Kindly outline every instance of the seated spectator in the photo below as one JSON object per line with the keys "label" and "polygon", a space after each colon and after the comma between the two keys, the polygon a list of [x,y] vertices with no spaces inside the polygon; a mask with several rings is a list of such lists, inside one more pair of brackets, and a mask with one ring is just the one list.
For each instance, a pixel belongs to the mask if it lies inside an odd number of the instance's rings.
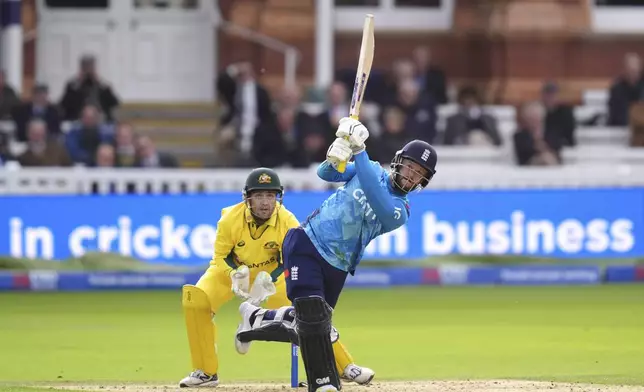
{"label": "seated spectator", "polygon": [[99,145],[105,143],[112,143],[113,139],[113,132],[112,128],[101,121],[100,114],[97,108],[92,105],[87,105],[83,110],[80,121],[76,122],[65,136],[65,144],[68,152],[73,162],[83,164],[88,166],[92,166],[94,162],[94,158]]}
{"label": "seated spectator", "polygon": [[95,167],[112,168],[116,166],[116,157],[115,150],[113,146],[109,144],[102,144],[97,148],[95,160]]}
{"label": "seated spectator", "polygon": [[447,95],[446,78],[443,70],[434,64],[430,49],[427,47],[417,47],[413,53],[413,58],[416,68],[416,78],[423,93],[430,94],[437,103],[438,104],[446,104],[448,101]]}
{"label": "seated spectator", "polygon": [[402,84],[411,80],[418,90],[419,95],[422,91],[421,87],[416,78],[416,71],[414,63],[408,59],[399,59],[393,62],[391,70],[385,78],[381,96],[377,98],[376,102],[382,106],[389,106],[397,102],[397,94],[398,96]]}
{"label": "seated spectator", "polygon": [[395,106],[402,110],[406,116],[405,128],[413,137],[432,143],[436,135],[436,108],[435,103],[429,95],[422,95],[416,82],[412,79],[408,79],[401,82],[398,88]]}
{"label": "seated spectator", "polygon": [[37,84],[32,91],[32,100],[21,104],[16,107],[12,113],[13,119],[16,125],[16,139],[21,142],[27,141],[27,124],[33,119],[40,119],[47,123],[48,134],[52,137],[57,137],[61,132],[61,117],[59,108],[51,103],[48,96],[48,86],[41,84]]}
{"label": "seated spectator", "polygon": [[298,164],[302,166],[322,163],[326,158],[326,153],[330,144],[327,139],[327,135],[320,132],[310,131],[312,132],[306,132],[302,141],[303,153],[304,157],[299,161],[295,162],[295,166]]}
{"label": "seated spectator", "polygon": [[326,114],[329,130],[333,130],[337,128],[340,119],[349,115],[349,106],[347,90],[341,82],[334,81],[331,85],[328,90],[325,115]]}
{"label": "seated spectator", "polygon": [[[317,140],[322,138],[321,142],[327,146],[331,144],[335,138],[335,132],[341,118],[349,115],[349,106],[346,89],[343,83],[336,81],[331,84],[328,90],[324,110],[320,112],[312,113],[298,112],[295,122],[295,126],[298,131],[298,142],[304,145],[307,143],[317,145]],[[312,139],[307,142],[303,140],[308,136]],[[318,162],[316,158],[311,162]]]}
{"label": "seated spectator", "polygon": [[0,70],[0,120],[9,119],[14,108],[20,103],[20,99],[13,88],[6,84],[6,75],[4,70]]}
{"label": "seated spectator", "polygon": [[27,148],[25,152],[18,157],[18,161],[21,165],[26,167],[45,166],[71,166],[72,162],[63,145],[59,142],[57,138],[48,137],[47,125],[43,120],[35,119],[29,122],[27,126]]}
{"label": "seated spectator", "polygon": [[137,167],[154,168],[175,168],[179,167],[179,163],[175,157],[169,153],[159,152],[151,139],[147,136],[142,136],[138,138],[137,145]]}
{"label": "seated spectator", "polygon": [[0,167],[9,160],[11,159],[11,155],[9,152],[9,136],[5,133],[0,131]]}
{"label": "seated spectator", "polygon": [[546,82],[542,89],[542,103],[546,109],[545,128],[546,134],[553,134],[553,137],[559,136],[563,146],[576,146],[575,135],[576,122],[572,107],[560,102],[558,85],[553,82]]}
{"label": "seated spectator", "polygon": [[[114,147],[110,144],[101,144],[97,149],[93,167],[95,168],[108,169],[114,168],[116,163]],[[117,192],[117,187],[115,183],[102,181],[100,182],[94,181],[92,184],[92,194],[113,194]],[[128,184],[126,189],[128,193],[134,193],[132,186],[132,184]]]}
{"label": "seated spectator", "polygon": [[476,139],[485,144],[498,146],[502,145],[502,140],[497,128],[496,119],[492,116],[483,112],[481,100],[475,88],[471,87],[464,87],[459,93],[459,103],[458,112],[447,119],[444,140],[444,145],[470,145]]}
{"label": "seated spectator", "polygon": [[610,89],[608,107],[608,125],[613,126],[627,126],[629,123],[629,112],[631,104],[640,100],[644,99],[644,76],[642,72],[641,58],[636,54],[630,53],[625,56],[623,73],[614,83]]}
{"label": "seated spectator", "polygon": [[116,129],[115,136],[115,142],[114,146],[115,152],[115,158],[116,166],[121,167],[134,167],[136,164],[137,158],[136,154],[135,135],[131,124],[127,123],[119,123]]}
{"label": "seated spectator", "polygon": [[296,109],[289,107],[285,107],[278,110],[271,121],[267,121],[260,124],[255,132],[255,137],[253,143],[253,150],[254,162],[246,162],[247,165],[254,166],[276,167],[284,165],[295,167],[305,167],[308,163],[300,142],[303,138],[296,126]]}
{"label": "seated spectator", "polygon": [[525,105],[522,109],[520,122],[521,126],[520,130],[514,134],[514,148],[517,163],[522,166],[532,165],[533,166],[544,166],[557,165],[561,164],[560,149],[561,151],[561,139],[557,134],[551,133],[546,133],[544,128],[545,116],[545,110],[540,102],[533,102]]}
{"label": "seated spectator", "polygon": [[281,108],[292,108],[297,109],[301,103],[302,93],[299,87],[295,86],[284,86],[278,93],[274,103],[275,109],[279,110]]}
{"label": "seated spectator", "polygon": [[113,121],[113,110],[119,105],[119,101],[109,85],[103,80],[99,76],[96,70],[96,61],[94,57],[90,55],[86,55],[81,58],[79,74],[67,82],[60,104],[63,114],[65,120],[72,121],[77,120],[81,115],[85,106],[92,105],[100,109],[105,115],[108,122]]}
{"label": "seated spectator", "polygon": [[393,106],[385,109],[383,116],[383,130],[380,137],[367,139],[368,149],[371,159],[384,164],[390,163],[392,158],[400,147],[405,144],[413,138],[408,129],[405,128],[406,118],[405,114],[398,108]]}

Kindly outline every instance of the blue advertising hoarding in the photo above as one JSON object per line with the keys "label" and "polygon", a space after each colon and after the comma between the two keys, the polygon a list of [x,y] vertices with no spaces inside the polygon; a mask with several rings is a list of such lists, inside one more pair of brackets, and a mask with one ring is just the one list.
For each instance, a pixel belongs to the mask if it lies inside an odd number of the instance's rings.
{"label": "blue advertising hoarding", "polygon": [[[479,191],[428,191],[410,195],[411,217],[405,226],[372,242],[365,253],[365,258],[407,259],[454,253],[469,254],[527,255],[549,257],[638,257],[644,255],[644,189],[621,189],[610,189]],[[38,257],[62,259],[96,250],[117,252],[151,262],[185,265],[204,265],[211,257],[217,222],[222,208],[241,201],[238,192],[206,195],[168,195],[144,196],[132,195],[98,196],[16,196],[0,197],[0,253],[20,257]],[[301,221],[329,195],[324,192],[295,192],[286,194],[285,204]]]}

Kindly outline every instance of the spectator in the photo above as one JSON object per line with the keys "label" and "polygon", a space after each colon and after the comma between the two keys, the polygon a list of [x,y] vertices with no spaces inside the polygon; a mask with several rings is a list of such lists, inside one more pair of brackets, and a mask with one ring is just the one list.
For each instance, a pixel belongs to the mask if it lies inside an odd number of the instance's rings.
{"label": "spectator", "polygon": [[405,129],[406,117],[403,111],[396,107],[391,106],[384,110],[383,117],[383,132],[378,138],[368,139],[368,147],[371,158],[383,164],[388,164],[399,148],[404,145],[413,138],[408,129]]}
{"label": "spectator", "polygon": [[431,53],[431,50],[427,47],[417,47],[413,53],[413,57],[416,68],[416,77],[422,92],[425,93],[430,94],[438,104],[444,104],[448,103],[446,78],[443,70],[433,64]]}
{"label": "spectator", "polygon": [[414,137],[432,143],[436,134],[436,108],[433,99],[428,95],[421,95],[418,86],[413,79],[407,79],[399,83],[396,99],[397,97],[396,106],[402,110],[406,116],[405,129]]}
{"label": "spectator", "polygon": [[180,167],[177,160],[172,154],[157,151],[156,147],[151,139],[147,136],[141,136],[138,138],[137,149],[137,167],[154,168],[175,168]]}
{"label": "spectator", "polygon": [[[326,104],[323,111],[319,112],[307,113],[302,112],[298,113],[296,120],[296,127],[299,131],[298,140],[313,155],[309,161],[314,162],[318,162],[319,156],[318,144],[321,143],[328,147],[332,143],[335,138],[335,131],[341,118],[349,115],[349,104],[347,101],[347,92],[343,83],[336,81],[328,88]],[[326,146],[323,153],[326,155]]]}
{"label": "spectator", "polygon": [[116,166],[116,157],[115,150],[113,146],[109,144],[102,144],[97,148],[96,155],[94,160],[95,164],[94,167],[112,168]]}
{"label": "spectator", "polygon": [[326,159],[326,153],[330,144],[328,141],[327,134],[317,131],[310,131],[305,134],[302,142],[304,157],[299,162],[295,162],[296,164],[300,164],[301,166],[314,164],[318,164],[322,162]]}
{"label": "spectator", "polygon": [[80,59],[80,70],[78,75],[70,80],[66,85],[60,105],[63,111],[64,119],[70,121],[76,120],[80,117],[84,107],[89,104],[99,108],[105,115],[108,122],[113,121],[113,110],[119,105],[119,101],[109,85],[98,76],[96,69],[96,62],[94,56],[86,55]]}
{"label": "spectator", "polygon": [[255,133],[255,137],[253,143],[253,155],[256,161],[244,163],[252,166],[256,165],[270,167],[276,167],[284,165],[289,165],[295,167],[303,167],[307,165],[306,157],[304,155],[300,141],[300,134],[296,124],[296,112],[294,108],[288,107],[280,108],[271,121],[267,121],[260,124]]}
{"label": "spectator", "polygon": [[253,140],[255,130],[259,124],[270,119],[271,115],[271,101],[267,90],[257,82],[251,64],[246,62],[232,65],[220,76],[217,83],[219,91],[224,95],[224,99],[228,105],[228,111],[222,118],[219,138],[220,154],[226,159],[242,156],[249,160],[253,147]]}
{"label": "spectator", "polygon": [[36,84],[32,91],[32,100],[21,104],[16,107],[12,113],[13,119],[16,125],[16,139],[21,142],[27,141],[27,124],[34,118],[40,119],[46,122],[49,136],[58,136],[61,132],[61,117],[59,109],[49,101],[48,92],[48,87],[43,84]]}
{"label": "spectator", "polygon": [[562,145],[571,147],[576,145],[575,134],[576,122],[572,107],[560,102],[559,93],[559,88],[557,84],[553,82],[546,82],[542,89],[542,103],[546,109],[545,128],[546,134],[552,134],[553,137],[560,137]]}
{"label": "spectator", "polygon": [[27,150],[18,157],[18,162],[23,166],[71,166],[71,160],[64,148],[56,138],[48,137],[47,126],[46,121],[39,119],[32,119],[27,126]]}
{"label": "spectator", "polygon": [[406,81],[411,80],[416,84],[415,74],[416,76],[415,66],[413,62],[407,59],[399,59],[393,62],[390,72],[385,76],[382,87],[378,93],[378,95],[375,100],[380,106],[389,106],[395,104],[397,95],[401,84]]}
{"label": "spectator", "polygon": [[[464,87],[459,93],[459,103],[458,112],[447,119],[444,141],[444,145],[467,145],[472,144],[473,139],[481,139],[484,143],[499,146],[503,143],[497,128],[496,119],[492,116],[483,112],[481,99],[474,87]],[[477,138],[477,134],[482,134],[483,138]]]}
{"label": "spectator", "polygon": [[10,118],[12,112],[16,106],[20,103],[20,99],[13,88],[6,84],[6,75],[4,70],[0,70],[0,120],[2,120]]}
{"label": "spectator", "polygon": [[115,164],[119,167],[135,167],[137,160],[135,138],[134,132],[131,124],[127,123],[119,123],[116,129],[114,149],[115,149]]}
{"label": "spectator", "polygon": [[11,154],[9,152],[9,136],[5,133],[1,131],[0,132],[0,167],[5,163],[11,158]]}
{"label": "spectator", "polygon": [[[94,164],[93,165],[94,168],[109,169],[114,168],[116,163],[115,152],[113,145],[105,143],[99,145],[96,151],[96,154],[93,160]],[[108,182],[104,181],[95,181],[91,183],[92,194],[112,194],[117,193],[117,186],[113,181]],[[126,189],[127,193],[134,194],[133,184],[127,184]]]}
{"label": "spectator", "polygon": [[332,83],[328,90],[326,109],[326,115],[330,131],[337,128],[340,119],[349,115],[349,108],[348,95],[345,85],[337,81]]}
{"label": "spectator", "polygon": [[535,166],[544,166],[557,165],[561,164],[560,149],[561,151],[561,138],[557,135],[553,133],[547,134],[544,129],[545,110],[541,103],[537,102],[527,103],[522,109],[521,118],[521,129],[514,134],[514,148],[517,163],[522,166],[532,165]]}
{"label": "spectator", "polygon": [[88,105],[83,108],[81,119],[73,125],[71,130],[65,136],[65,144],[72,160],[76,163],[92,166],[99,145],[103,143],[111,143],[113,140],[113,132],[111,127],[102,123],[98,109],[92,105]]}
{"label": "spectator", "polygon": [[292,108],[296,109],[300,106],[302,94],[300,89],[296,86],[284,86],[279,92],[275,104],[275,109],[286,108]]}
{"label": "spectator", "polygon": [[644,99],[644,78],[642,71],[641,59],[637,54],[629,53],[624,57],[624,73],[614,83],[610,89],[608,107],[608,125],[615,126],[627,126],[629,123],[629,112],[631,104],[640,100]]}

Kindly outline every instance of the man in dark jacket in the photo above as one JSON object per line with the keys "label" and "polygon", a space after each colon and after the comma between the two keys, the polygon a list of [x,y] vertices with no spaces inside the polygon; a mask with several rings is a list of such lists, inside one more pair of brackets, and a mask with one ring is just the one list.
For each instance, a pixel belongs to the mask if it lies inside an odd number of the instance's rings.
{"label": "man in dark jacket", "polygon": [[449,145],[469,145],[471,135],[475,132],[479,132],[484,135],[489,143],[499,147],[503,143],[497,127],[496,119],[492,116],[483,112],[480,98],[475,88],[471,87],[463,87],[459,93],[459,108],[457,113],[448,118],[445,131],[444,144]]}
{"label": "man in dark jacket", "polygon": [[80,71],[78,75],[70,80],[66,85],[60,105],[63,111],[65,120],[73,121],[79,118],[83,109],[87,105],[93,105],[99,108],[105,115],[108,122],[113,121],[113,110],[119,105],[119,101],[109,85],[97,75],[95,57],[87,55],[81,58],[80,65]]}
{"label": "man in dark jacket", "polygon": [[61,115],[58,107],[54,105],[49,101],[48,94],[48,87],[43,84],[36,84],[32,91],[32,101],[23,103],[17,106],[11,114],[16,125],[16,140],[23,142],[27,141],[27,124],[33,119],[39,119],[47,123],[48,135],[56,137],[61,133]]}
{"label": "man in dark jacket", "polygon": [[562,145],[571,147],[576,145],[575,135],[576,123],[573,110],[571,106],[560,102],[559,95],[559,86],[553,82],[546,82],[542,89],[542,102],[546,111],[545,118],[545,132],[552,137],[560,137]]}
{"label": "man in dark jacket", "polygon": [[642,73],[641,59],[638,55],[632,53],[625,55],[624,66],[624,74],[618,78],[611,87],[609,95],[608,110],[608,125],[615,126],[627,126],[629,123],[629,114],[630,108],[633,103],[644,99],[644,77]]}

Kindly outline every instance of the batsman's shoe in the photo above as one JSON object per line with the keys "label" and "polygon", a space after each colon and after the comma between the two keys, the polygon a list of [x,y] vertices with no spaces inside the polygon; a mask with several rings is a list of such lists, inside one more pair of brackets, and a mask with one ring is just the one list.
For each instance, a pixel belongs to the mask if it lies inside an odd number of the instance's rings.
{"label": "batsman's shoe", "polygon": [[239,340],[238,335],[240,333],[249,331],[253,328],[250,322],[251,315],[260,308],[252,304],[248,301],[241,303],[239,309],[242,319],[242,323],[239,324],[235,335],[235,347],[237,352],[242,355],[246,354],[249,350],[251,342],[243,342]]}
{"label": "batsman's shoe", "polygon": [[195,370],[191,374],[180,381],[179,386],[180,388],[199,387],[215,387],[219,384],[219,380],[217,374],[211,376],[206,374],[201,370]]}
{"label": "batsman's shoe", "polygon": [[361,385],[368,385],[372,381],[375,376],[375,372],[371,369],[365,367],[361,367],[354,364],[349,364],[345,369],[341,378],[346,381],[354,382]]}
{"label": "batsman's shoe", "polygon": [[316,389],[316,392],[337,392],[338,390],[337,388],[331,385],[326,385]]}

